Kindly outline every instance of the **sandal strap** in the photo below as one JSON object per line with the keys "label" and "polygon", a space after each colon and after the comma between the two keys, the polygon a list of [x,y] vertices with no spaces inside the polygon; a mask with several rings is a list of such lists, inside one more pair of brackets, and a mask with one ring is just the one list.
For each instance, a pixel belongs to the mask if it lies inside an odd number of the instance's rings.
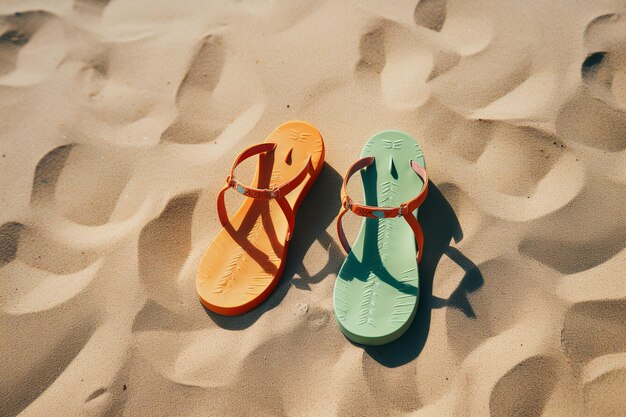
{"label": "sandal strap", "polygon": [[416,162],[411,159],[410,164],[412,169],[423,181],[423,186],[416,197],[402,204],[398,207],[384,207],[370,206],[354,203],[352,199],[347,195],[347,184],[352,175],[364,168],[371,166],[374,162],[375,158],[371,156],[360,159],[351,166],[343,180],[341,194],[342,206],[339,213],[337,221],[337,232],[341,243],[346,253],[350,253],[351,249],[342,227],[342,218],[348,210],[362,217],[375,218],[379,219],[383,218],[400,217],[404,217],[414,233],[418,247],[418,252],[417,259],[420,263],[423,251],[424,239],[422,229],[413,213],[424,201],[428,193],[428,175],[426,170]]}
{"label": "sandal strap", "polygon": [[280,185],[273,188],[262,189],[251,187],[241,183],[235,178],[234,173],[237,166],[247,159],[253,156],[273,151],[276,147],[276,143],[267,142],[259,144],[253,145],[241,152],[234,161],[227,178],[225,185],[218,194],[217,203],[218,216],[223,227],[229,223],[229,220],[224,200],[224,194],[231,187],[241,194],[250,198],[262,200],[268,200],[275,199],[278,204],[281,208],[288,222],[289,227],[288,231],[287,240],[290,240],[292,235],[295,224],[295,216],[286,196],[288,194],[300,185],[309,173],[311,169],[311,157],[310,155],[301,170],[290,180]]}

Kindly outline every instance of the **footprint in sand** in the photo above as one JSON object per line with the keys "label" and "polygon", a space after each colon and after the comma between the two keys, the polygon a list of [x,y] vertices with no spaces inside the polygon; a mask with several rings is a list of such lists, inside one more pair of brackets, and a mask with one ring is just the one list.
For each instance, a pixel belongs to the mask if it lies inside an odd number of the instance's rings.
{"label": "footprint in sand", "polygon": [[179,114],[177,120],[169,126],[162,136],[162,140],[171,142],[192,144],[206,142],[217,137],[223,128],[224,121],[219,116],[219,108],[213,106],[207,99],[220,81],[220,75],[223,69],[225,59],[225,55],[221,37],[210,35],[202,39],[200,46],[195,55],[187,73],[178,89],[176,97]]}
{"label": "footprint in sand", "polygon": [[[447,307],[445,312],[446,320],[447,338],[450,348],[460,357],[465,357],[491,337],[501,334],[514,327],[520,321],[541,315],[542,306],[551,300],[551,296],[535,287],[529,277],[540,276],[543,271],[538,267],[530,267],[509,257],[500,257],[480,264],[476,267],[480,274],[471,275],[459,284],[457,289],[449,294],[445,294]],[[515,296],[521,292],[527,296],[522,299]]]}
{"label": "footprint in sand", "polygon": [[[11,343],[0,344],[0,354],[4,357],[20,358],[20,360],[6,361],[3,367],[4,378],[0,379],[0,415],[11,416],[19,414],[27,407],[38,399],[48,389],[52,387],[57,379],[64,373],[88,342],[96,328],[96,317],[78,309],[58,309],[53,312],[48,311],[40,313],[15,316],[2,313],[0,317],[3,324],[2,333],[11,335]],[[29,329],[27,333],[24,329]]]}
{"label": "footprint in sand", "polygon": [[575,304],[568,308],[565,314],[561,334],[561,348],[568,357],[578,369],[591,360],[602,355],[626,353],[626,334],[623,329],[626,322],[626,302],[622,300],[612,300],[610,301],[602,301],[580,302]]}
{"label": "footprint in sand", "polygon": [[611,14],[599,16],[590,22],[585,31],[585,44],[590,52],[582,65],[581,71],[583,80],[590,88],[593,95],[610,106],[626,112],[626,53],[625,55],[626,41],[623,35],[626,30],[626,15]]}
{"label": "footprint in sand", "polygon": [[106,88],[109,76],[109,68],[110,64],[109,55],[104,47],[101,46],[97,48],[93,48],[85,58],[86,62],[85,66],[82,68],[79,79],[82,90],[90,100],[98,100],[101,96],[105,88]]}
{"label": "footprint in sand", "polygon": [[556,123],[556,131],[558,135],[568,140],[572,140],[586,146],[590,146],[607,152],[619,152],[626,149],[626,113],[599,100],[595,99],[587,86],[582,86],[566,104],[560,109]]}
{"label": "footprint in sand", "polygon": [[10,222],[0,226],[0,275],[4,285],[0,297],[3,311],[14,315],[29,314],[54,309],[80,295],[91,282],[100,268],[99,254],[86,248],[76,249],[62,241],[56,241],[36,224],[23,225],[16,222]]}
{"label": "footprint in sand", "polygon": [[[141,153],[133,149],[77,144],[72,146],[55,183],[54,198],[59,214],[72,221],[82,225],[93,226],[103,225],[108,223]],[[78,177],[82,181],[75,181]]]}
{"label": "footprint in sand", "polygon": [[152,300],[175,311],[180,307],[181,299],[178,283],[181,270],[189,254],[191,247],[191,229],[192,215],[198,198],[197,194],[185,194],[171,199],[159,217],[146,224],[141,231],[139,238],[139,273],[141,281]]}
{"label": "footprint in sand", "polygon": [[[163,133],[161,137],[162,141],[186,144],[194,144],[210,142],[216,140],[229,124],[231,128],[250,130],[258,122],[263,110],[263,106],[259,104],[251,104],[250,99],[255,95],[241,94],[236,106],[240,109],[239,116],[233,120],[232,115],[236,110],[224,108],[224,101],[215,96],[217,89],[222,89],[217,93],[222,94],[224,90],[229,90],[231,95],[235,94],[231,84],[235,83],[241,87],[241,82],[222,75],[226,63],[225,46],[222,37],[218,35],[208,35],[202,39],[200,45],[176,94],[176,100],[178,111],[178,117]],[[228,100],[232,102],[238,100]]]}
{"label": "footprint in sand", "polygon": [[626,15],[613,14],[600,16],[591,21],[585,30],[584,39],[588,54],[581,64],[581,76],[583,83],[572,97],[559,112],[556,124],[558,134],[567,139],[608,152],[619,152],[626,149],[626,87],[626,56],[624,52],[626,45],[623,34],[626,29]]}
{"label": "footprint in sand", "polygon": [[381,74],[386,62],[385,49],[385,23],[383,22],[374,27],[374,28],[361,36],[359,48],[361,58],[357,64],[355,70],[356,74],[360,76],[365,77],[375,74]]}
{"label": "footprint in sand", "polygon": [[420,0],[414,11],[414,19],[416,24],[427,28],[437,32],[440,32],[445,21],[446,15],[446,0]]}
{"label": "footprint in sand", "polygon": [[[527,197],[534,192],[538,182],[551,172],[566,151],[563,143],[555,137],[533,128],[512,126],[508,124],[499,122],[484,122],[491,127],[489,132],[483,132],[479,130],[475,133],[487,133],[486,142],[479,156],[474,157],[474,166],[478,175],[489,183],[488,188],[508,195]],[[478,144],[481,142],[481,138],[465,138],[462,142]],[[465,129],[465,125],[461,125],[461,132],[455,132],[455,137],[459,137]],[[459,146],[461,153],[466,146]]]}
{"label": "footprint in sand", "polygon": [[[103,148],[96,148],[89,145],[75,144],[58,147],[47,153],[39,162],[35,170],[30,203],[41,212],[46,212],[50,222],[54,222],[55,218],[73,222],[78,225],[95,226],[106,224],[128,179],[128,174],[131,170],[134,154],[125,149]],[[83,178],[76,182],[75,178]]]}
{"label": "footprint in sand", "polygon": [[32,186],[31,199],[31,204],[37,205],[50,203],[54,198],[54,192],[58,179],[66,161],[70,154],[73,145],[64,145],[53,149],[46,154],[38,163],[35,169],[35,173]]}
{"label": "footprint in sand", "polygon": [[[519,245],[519,252],[563,274],[573,274],[599,266],[620,252],[626,245],[626,226],[623,221],[623,209],[626,205],[626,193],[623,186],[610,182],[604,178],[593,178],[588,179],[581,191],[565,206],[529,224],[528,228]],[[546,229],[551,231],[547,236]]]}
{"label": "footprint in sand", "polygon": [[626,387],[626,353],[619,353],[605,355],[594,359],[585,366],[582,372],[581,382],[583,386],[584,400],[586,411],[586,415],[600,417],[608,417],[621,415],[626,408],[626,397],[624,394],[624,387]]}
{"label": "footprint in sand", "polygon": [[65,55],[64,29],[60,21],[51,13],[40,11],[0,15],[0,85],[11,87],[29,86],[40,82],[47,78],[57,67]]}
{"label": "footprint in sand", "polygon": [[14,260],[16,256],[20,235],[21,232],[24,226],[22,224],[15,222],[8,222],[0,226],[0,268]]}
{"label": "footprint in sand", "polygon": [[521,362],[500,378],[494,387],[490,395],[489,408],[491,416],[513,416],[540,417],[558,380],[558,362],[550,357],[540,356],[534,356]]}
{"label": "footprint in sand", "polygon": [[392,109],[405,110],[413,110],[419,108],[429,99],[431,89],[427,83],[455,66],[459,61],[459,55],[415,32],[395,22],[381,19],[373,25],[371,29],[361,36],[359,47],[360,58],[355,68],[355,78],[365,81],[379,81],[382,95],[385,105]]}

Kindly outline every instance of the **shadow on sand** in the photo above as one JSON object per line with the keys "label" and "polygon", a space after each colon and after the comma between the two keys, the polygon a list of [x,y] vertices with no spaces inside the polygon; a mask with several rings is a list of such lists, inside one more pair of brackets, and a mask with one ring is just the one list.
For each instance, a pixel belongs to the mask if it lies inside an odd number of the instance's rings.
{"label": "shadow on sand", "polygon": [[[403,365],[413,360],[421,353],[429,334],[432,309],[446,306],[459,309],[468,317],[476,317],[468,299],[467,295],[481,287],[483,283],[483,278],[477,266],[456,249],[450,246],[451,239],[458,243],[463,237],[462,230],[454,211],[443,195],[434,183],[429,182],[429,195],[419,210],[419,218],[425,237],[425,250],[419,267],[420,277],[420,292],[418,309],[414,320],[406,333],[392,343],[380,346],[364,346],[365,351],[376,361],[387,367],[395,367]],[[448,256],[464,270],[465,274],[459,285],[447,300],[432,296],[433,280],[438,263],[444,254]]]}
{"label": "shadow on sand", "polygon": [[[249,312],[239,316],[226,317],[216,314],[204,307],[205,311],[220,327],[231,330],[241,330],[247,328],[253,324],[267,311],[279,305],[292,285],[300,289],[310,290],[310,285],[318,283],[330,275],[338,272],[344,260],[339,247],[335,240],[326,230],[335,219],[340,207],[340,190],[343,178],[339,173],[326,163],[323,169],[297,213],[295,231],[288,250],[288,254],[282,278],[274,291],[261,305]],[[327,263],[320,271],[313,275],[309,274],[304,267],[303,261],[306,254],[316,240],[329,251],[329,259]]]}
{"label": "shadow on sand", "polygon": [[[432,309],[445,307],[458,308],[468,317],[476,317],[466,295],[482,287],[483,278],[477,266],[456,249],[450,246],[451,241],[460,242],[463,237],[461,227],[452,208],[435,184],[431,182],[429,186],[429,194],[419,212],[419,219],[425,235],[425,250],[420,267],[420,296],[418,309],[414,321],[405,334],[392,343],[381,346],[364,346],[365,351],[376,361],[387,367],[395,367],[403,365],[417,358],[424,346],[429,334]],[[310,290],[310,286],[339,271],[345,258],[334,238],[326,230],[335,219],[340,206],[340,189],[343,177],[327,163],[301,207],[297,215],[296,228],[282,278],[276,289],[265,302],[250,312],[239,316],[227,317],[216,314],[205,308],[206,312],[220,327],[231,330],[242,330],[252,325],[267,311],[279,305],[287,293],[291,285],[301,289]],[[444,254],[448,256],[464,270],[465,274],[458,287],[447,300],[432,296],[433,280],[438,263]],[[316,240],[329,252],[328,262],[320,271],[311,276],[303,266],[304,256]],[[323,200],[324,204],[312,204]]]}

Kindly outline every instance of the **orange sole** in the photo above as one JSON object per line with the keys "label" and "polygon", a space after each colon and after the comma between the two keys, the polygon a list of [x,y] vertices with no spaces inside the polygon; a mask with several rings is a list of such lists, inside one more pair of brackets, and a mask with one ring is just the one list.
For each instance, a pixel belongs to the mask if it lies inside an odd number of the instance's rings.
{"label": "orange sole", "polygon": [[[274,200],[266,201],[247,198],[237,212],[215,238],[201,259],[196,277],[196,290],[202,304],[210,310],[220,315],[231,316],[245,313],[255,308],[268,298],[279,282],[283,272],[289,245],[287,238],[288,224],[280,208]],[[297,174],[310,154],[313,172],[306,177],[303,182],[286,197],[295,214],[324,167],[325,150],[322,136],[316,128],[306,122],[293,122],[281,124],[265,141],[277,144],[274,150],[260,156],[252,188],[271,188],[287,181]]]}

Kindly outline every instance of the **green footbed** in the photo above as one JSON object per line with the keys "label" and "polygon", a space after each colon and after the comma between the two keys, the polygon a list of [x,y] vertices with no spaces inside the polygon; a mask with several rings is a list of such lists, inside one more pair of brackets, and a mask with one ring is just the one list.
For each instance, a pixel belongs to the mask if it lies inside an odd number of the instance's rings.
{"label": "green footbed", "polygon": [[[364,218],[358,236],[339,273],[334,288],[334,309],[336,320],[342,331],[353,342],[368,345],[379,345],[391,342],[401,336],[409,327],[416,313],[419,296],[419,277],[416,257],[417,249],[413,232],[404,217],[382,219]],[[411,169],[409,161],[413,160],[425,168],[422,150],[413,138],[400,131],[388,130],[376,134],[365,145],[361,157],[375,156],[374,163],[361,171],[365,204],[372,206],[395,207],[417,196],[423,185],[421,178]]]}

